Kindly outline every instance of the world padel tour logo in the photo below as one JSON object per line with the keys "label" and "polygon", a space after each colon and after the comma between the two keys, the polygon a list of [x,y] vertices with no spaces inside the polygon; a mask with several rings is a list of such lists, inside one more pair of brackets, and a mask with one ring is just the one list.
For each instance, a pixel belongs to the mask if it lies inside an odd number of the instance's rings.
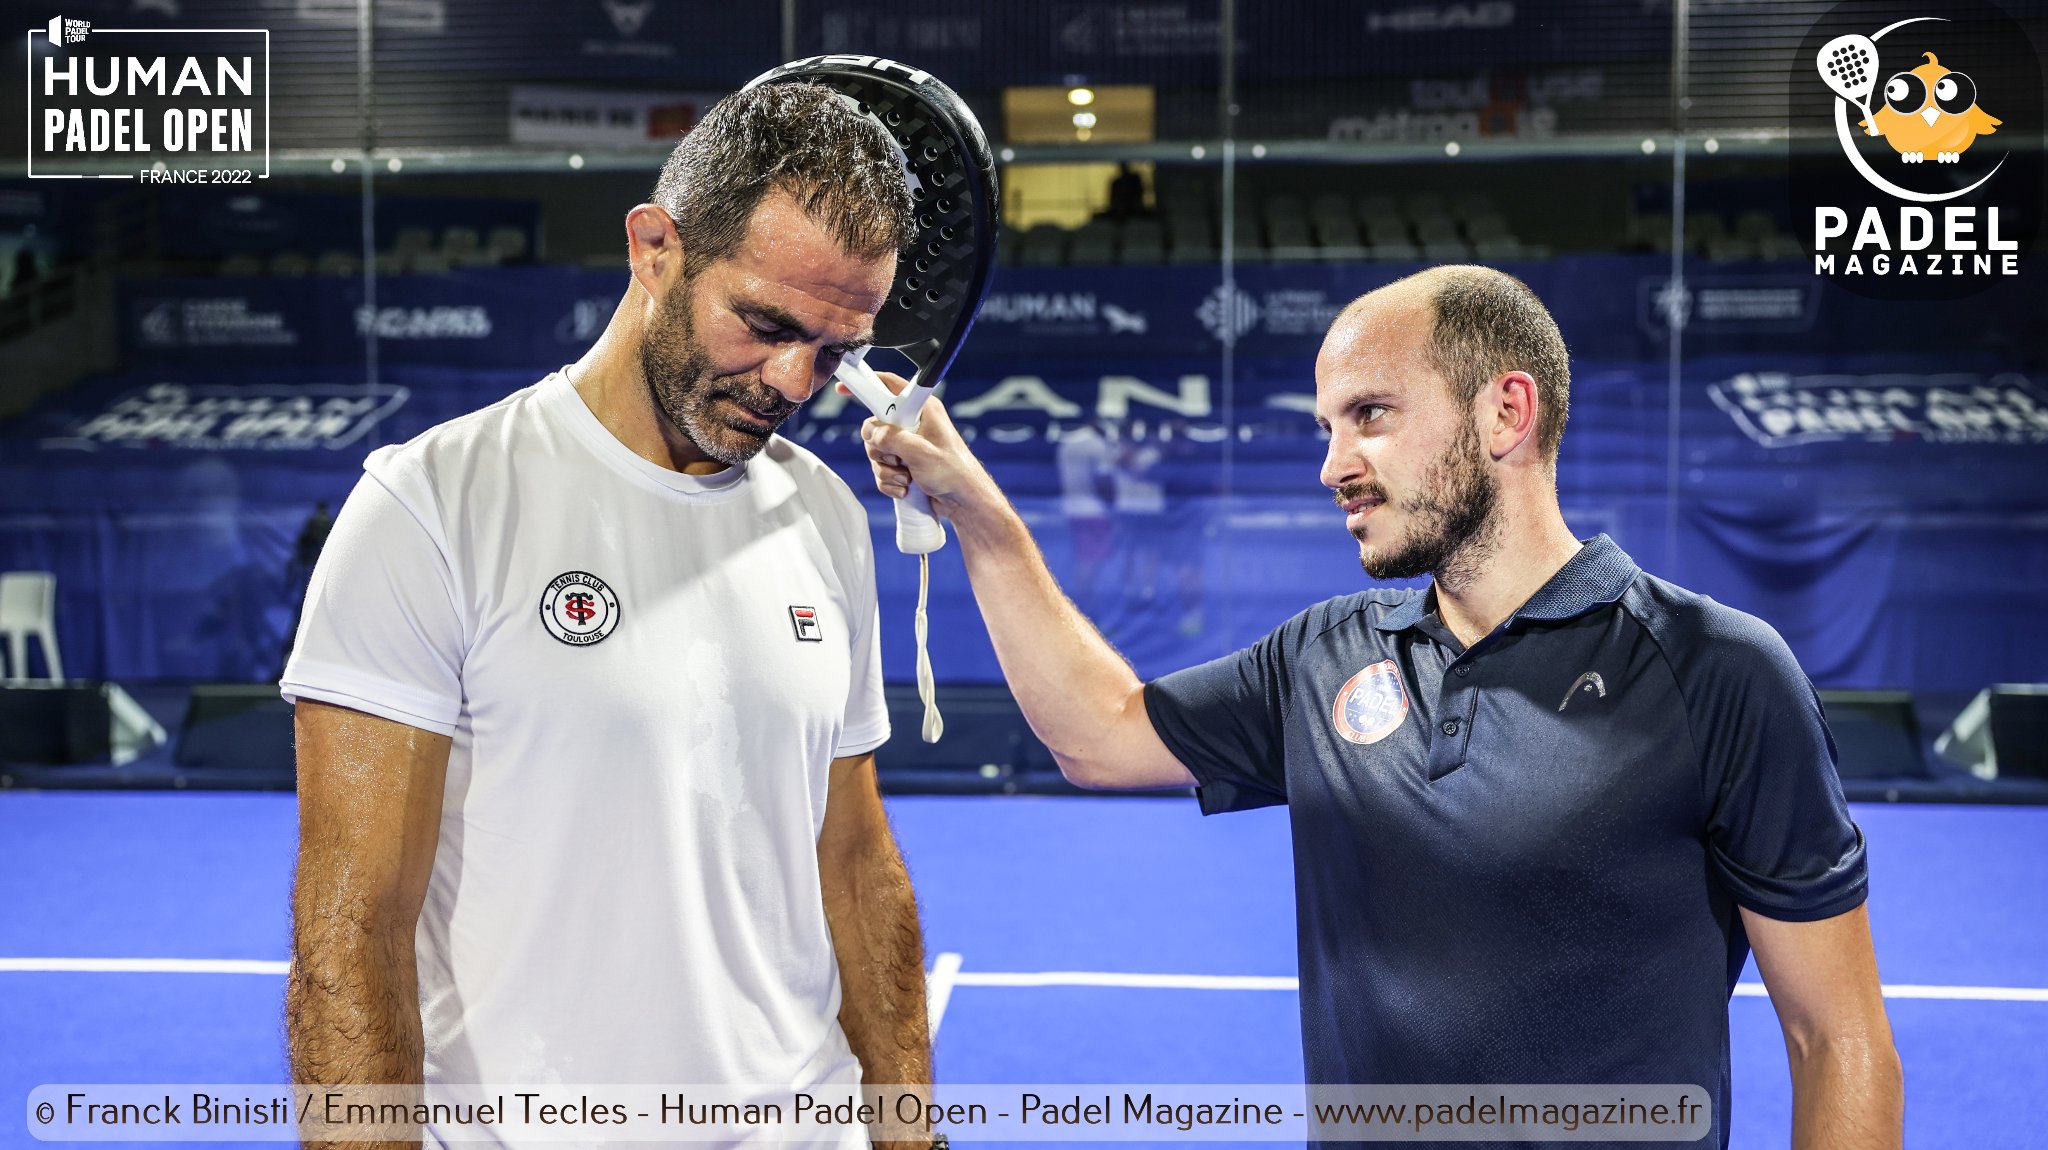
{"label": "world padel tour logo", "polygon": [[1398,729],[1407,716],[1409,705],[1398,666],[1393,660],[1389,659],[1367,666],[1338,689],[1331,716],[1338,733],[1347,740],[1359,744],[1371,744],[1380,741]]}
{"label": "world padel tour logo", "polygon": [[112,28],[56,15],[27,33],[28,175],[32,178],[116,178],[158,183],[244,183],[269,176],[270,124],[269,31],[261,28]]}
{"label": "world padel tour logo", "polygon": [[2037,230],[2041,181],[2042,88],[2038,60],[2019,25],[1981,0],[1945,3],[1938,14],[1901,19],[1867,0],[1839,5],[1807,35],[1792,82],[1795,125],[1816,106],[1827,108],[1823,130],[1837,145],[1794,160],[1795,216],[1810,213],[1809,241],[1816,273],[1859,295],[1891,299],[1951,298],[1981,291],[2016,276]]}

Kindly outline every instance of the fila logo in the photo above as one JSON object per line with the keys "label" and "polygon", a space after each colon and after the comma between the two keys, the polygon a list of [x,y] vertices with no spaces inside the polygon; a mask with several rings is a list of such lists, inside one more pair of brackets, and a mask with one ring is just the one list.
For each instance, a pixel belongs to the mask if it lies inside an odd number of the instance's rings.
{"label": "fila logo", "polygon": [[798,641],[821,642],[823,638],[821,625],[816,611],[813,607],[792,605],[788,608]]}
{"label": "fila logo", "polygon": [[1603,699],[1607,692],[1602,677],[1599,673],[1589,671],[1579,676],[1568,690],[1557,710],[1562,713],[1568,704],[1576,697],[1582,694],[1595,695]]}

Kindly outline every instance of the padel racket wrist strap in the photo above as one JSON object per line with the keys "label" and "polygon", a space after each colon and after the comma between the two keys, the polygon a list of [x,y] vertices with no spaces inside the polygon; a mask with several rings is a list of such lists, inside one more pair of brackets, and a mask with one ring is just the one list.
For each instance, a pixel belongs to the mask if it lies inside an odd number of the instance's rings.
{"label": "padel racket wrist strap", "polygon": [[937,743],[943,734],[943,721],[936,703],[935,681],[928,650],[929,553],[918,555],[920,567],[918,595],[914,619],[914,630],[917,648],[916,655],[916,677],[918,694],[923,710],[921,737],[925,743]]}

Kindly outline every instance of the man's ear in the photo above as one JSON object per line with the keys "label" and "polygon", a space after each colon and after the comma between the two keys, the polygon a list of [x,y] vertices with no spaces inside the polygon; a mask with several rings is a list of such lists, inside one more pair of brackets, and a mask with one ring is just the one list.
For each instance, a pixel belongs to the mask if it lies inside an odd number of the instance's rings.
{"label": "man's ear", "polygon": [[1495,379],[1490,388],[1492,414],[1491,425],[1487,430],[1489,451],[1494,459],[1505,459],[1524,443],[1532,440],[1537,425],[1539,397],[1535,381],[1527,372],[1511,371]]}
{"label": "man's ear", "polygon": [[624,219],[629,248],[629,266],[634,280],[654,300],[664,299],[673,283],[681,276],[683,256],[679,237],[672,219],[666,210],[656,205],[643,202],[630,210]]}

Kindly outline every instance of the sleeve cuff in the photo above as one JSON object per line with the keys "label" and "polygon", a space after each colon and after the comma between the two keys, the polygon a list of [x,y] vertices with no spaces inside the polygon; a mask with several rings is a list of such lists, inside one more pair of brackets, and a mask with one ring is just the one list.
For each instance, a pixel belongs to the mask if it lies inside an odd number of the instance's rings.
{"label": "sleeve cuff", "polygon": [[1202,770],[1190,765],[1188,770],[1198,778],[1195,793],[1202,815],[1210,815],[1257,809],[1272,806],[1285,805],[1286,800],[1267,791],[1250,789],[1225,781],[1204,779]]}
{"label": "sleeve cuff", "polygon": [[1217,777],[1205,756],[1191,752],[1162,719],[1156,685],[1148,682],[1144,687],[1141,697],[1146,708],[1148,719],[1162,742],[1196,780],[1195,796],[1202,814],[1209,815],[1256,809],[1285,804],[1286,798],[1267,789],[1244,786],[1233,780]]}
{"label": "sleeve cuff", "polygon": [[280,695],[290,703],[308,699],[360,711],[403,724],[447,736],[455,734],[461,703],[435,698],[397,684],[355,675],[337,674],[321,668],[316,682],[303,677],[289,677],[280,682]]}
{"label": "sleeve cuff", "polygon": [[867,726],[843,733],[834,752],[833,758],[841,758],[864,754],[877,749],[890,740],[892,732],[890,724],[885,720],[878,724]]}
{"label": "sleeve cuff", "polygon": [[1768,918],[1793,922],[1817,921],[1843,914],[1862,904],[1868,896],[1868,878],[1864,841],[1859,828],[1854,846],[1839,862],[1822,874],[1788,879],[1748,870],[1716,849],[1709,849],[1715,871],[1738,905]]}

